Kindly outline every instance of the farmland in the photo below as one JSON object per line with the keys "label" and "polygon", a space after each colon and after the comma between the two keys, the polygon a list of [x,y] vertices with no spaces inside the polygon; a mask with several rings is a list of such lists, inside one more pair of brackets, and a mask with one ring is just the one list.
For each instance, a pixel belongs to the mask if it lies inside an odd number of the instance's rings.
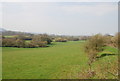
{"label": "farmland", "polygon": [[[88,77],[86,77],[86,72],[88,69],[88,59],[87,55],[84,51],[84,47],[85,41],[70,41],[66,42],[52,42],[50,46],[49,44],[49,47],[37,48],[25,48],[7,47],[3,47],[3,79],[83,79]],[[109,70],[112,72],[114,70],[113,66],[116,67],[117,67],[117,63],[116,63],[118,59],[117,56],[117,51],[119,51],[115,48],[110,47],[106,47],[106,49],[102,52],[97,55],[103,55],[104,55],[104,56],[100,58],[95,62],[93,64],[92,68],[96,71],[96,75],[93,77],[91,78],[97,78],[95,79],[102,78],[107,78],[111,79],[118,78],[116,77],[110,73],[106,72]],[[106,68],[111,68],[107,70],[106,69]],[[105,55],[103,54],[108,54],[110,55]],[[83,78],[82,74],[83,75],[85,76]],[[113,64],[110,64],[111,63]]]}
{"label": "farmland", "polygon": [[2,18],[0,26],[0,46],[1,50],[0,59],[0,73],[1,73],[0,77],[4,80],[12,80],[10,81],[17,80],[34,80],[34,79],[38,80],[40,79],[45,80],[49,79],[54,80],[75,80],[75,79],[79,80],[83,79],[84,80],[100,79],[99,81],[109,79],[107,80],[115,79],[115,81],[119,78],[119,72],[120,70],[118,66],[119,62],[118,58],[120,49],[120,31],[118,31],[118,2],[113,1],[109,2],[108,1],[102,2],[99,0],[96,2],[88,0],[84,1],[71,1],[73,0],[67,1],[42,1],[38,2],[38,0],[34,1],[30,0],[21,1],[23,0],[5,0],[1,5],[0,10],[2,10]]}

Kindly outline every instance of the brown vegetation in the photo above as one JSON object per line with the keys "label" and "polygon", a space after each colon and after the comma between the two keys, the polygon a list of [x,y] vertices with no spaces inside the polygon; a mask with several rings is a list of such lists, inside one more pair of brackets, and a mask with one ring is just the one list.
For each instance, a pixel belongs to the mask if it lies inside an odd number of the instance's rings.
{"label": "brown vegetation", "polygon": [[93,36],[87,41],[85,48],[85,52],[88,54],[89,60],[90,65],[95,59],[96,59],[97,55],[98,52],[103,51],[103,48],[105,44],[105,40],[104,36],[100,35],[102,34],[98,34]]}
{"label": "brown vegetation", "polygon": [[[110,64],[108,65],[112,67],[108,69],[108,66],[105,67],[107,68],[102,68],[100,65],[99,69],[98,67],[96,71],[96,69],[92,70],[92,68],[91,68],[94,61],[96,61],[96,60],[98,56],[97,54],[102,51],[103,51],[105,46],[110,46],[118,48],[119,44],[120,46],[120,40],[119,42],[120,37],[120,33],[118,33],[114,36],[104,36],[100,34],[95,35],[90,38],[86,43],[85,47],[85,51],[87,54],[89,59],[88,63],[89,67],[89,71],[88,69],[89,72],[84,75],[89,75],[93,73],[94,73],[98,74],[99,72],[100,75],[99,74],[98,78],[106,78],[106,76],[102,76],[102,75],[106,75],[110,74],[114,76],[115,77],[117,77],[118,67],[115,67],[118,65],[115,66],[109,62],[108,64]],[[104,72],[104,73],[101,71],[103,69],[107,72]],[[119,64],[117,62],[114,64]],[[92,77],[96,76],[94,75],[92,76],[90,77]],[[101,74],[100,73],[102,73],[104,74]]]}
{"label": "brown vegetation", "polygon": [[118,48],[120,45],[120,32],[118,33],[113,37],[112,38],[111,40],[114,47]]}
{"label": "brown vegetation", "polygon": [[[15,47],[24,48],[28,48],[41,47],[47,47],[47,44],[51,44],[52,40],[50,39],[48,35],[44,34],[42,35],[35,35],[32,37],[28,36],[18,35],[15,36],[10,38],[5,38],[5,36],[2,40],[2,45],[0,46],[7,47]],[[30,42],[25,42],[26,40],[30,40]]]}
{"label": "brown vegetation", "polygon": [[55,42],[67,42],[67,39],[61,38],[57,38],[56,37]]}

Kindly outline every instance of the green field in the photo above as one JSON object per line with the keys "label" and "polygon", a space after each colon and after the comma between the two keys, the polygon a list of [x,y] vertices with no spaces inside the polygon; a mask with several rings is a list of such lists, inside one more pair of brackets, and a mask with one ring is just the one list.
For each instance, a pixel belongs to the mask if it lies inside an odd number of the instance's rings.
{"label": "green field", "polygon": [[[51,46],[50,44],[50,47],[38,48],[17,48],[7,47],[3,47],[3,75],[3,79],[82,79],[81,75],[84,71],[88,69],[88,63],[87,65],[88,60],[87,56],[84,52],[84,48],[83,50],[84,44],[86,42],[82,41],[71,41],[69,42],[53,42]],[[102,72],[98,70],[98,68],[101,64],[103,70],[104,71],[105,66],[102,66],[103,65],[107,65],[105,64],[109,62],[113,63],[117,61],[117,55],[108,55],[110,56],[105,56],[101,58],[98,59],[93,65],[93,69],[97,70],[99,71],[95,73],[99,73],[99,76],[95,76],[94,78],[98,78],[103,77]],[[117,49],[113,48],[107,47],[105,51],[99,54],[100,55],[104,53],[117,53]],[[106,78],[115,78],[113,75],[109,74],[106,75],[106,72],[103,73],[108,77]]]}

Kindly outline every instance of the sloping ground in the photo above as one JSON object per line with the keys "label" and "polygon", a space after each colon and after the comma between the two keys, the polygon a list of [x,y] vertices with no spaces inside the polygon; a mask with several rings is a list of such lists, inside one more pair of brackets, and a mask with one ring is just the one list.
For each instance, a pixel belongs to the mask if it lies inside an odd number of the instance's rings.
{"label": "sloping ground", "polygon": [[80,42],[76,42],[58,43],[54,43],[51,47],[41,48],[3,48],[3,78],[6,79],[14,78],[15,79],[37,78],[40,79],[57,78],[59,74],[64,73],[63,69],[71,70],[71,67],[80,66],[77,68],[81,68],[86,67],[87,58],[83,51],[83,44],[85,43],[78,41]]}
{"label": "sloping ground", "polygon": [[[4,46],[3,51],[3,79],[80,79],[85,77],[82,77],[87,75],[85,74],[84,74],[88,69],[88,63],[87,65],[88,59],[86,55],[83,50],[84,42],[80,41],[74,41],[76,42],[72,42],[58,43],[54,42],[52,46],[51,44],[50,47],[42,48],[5,48]],[[102,58],[101,58],[93,64],[93,68],[96,72],[98,69],[97,75],[93,78],[99,78],[103,77],[101,76],[102,72],[99,77],[98,75],[100,74],[98,72],[101,72],[101,71],[104,72],[104,70],[101,70],[99,71],[99,68],[97,67],[99,64],[100,63],[105,65],[108,61],[109,60],[111,63],[115,61],[116,62],[117,55],[112,55],[114,56],[106,56]],[[116,78],[111,75],[108,77],[107,75],[107,78]],[[83,74],[82,76],[81,78],[81,74]],[[107,58],[108,60],[106,60]],[[113,67],[113,64],[112,65]]]}
{"label": "sloping ground", "polygon": [[118,77],[118,49],[110,47],[105,47],[105,50],[97,55],[100,55],[100,59],[99,57],[97,60],[93,65],[94,71],[95,69],[96,75],[94,77],[94,78],[109,79],[117,79]]}

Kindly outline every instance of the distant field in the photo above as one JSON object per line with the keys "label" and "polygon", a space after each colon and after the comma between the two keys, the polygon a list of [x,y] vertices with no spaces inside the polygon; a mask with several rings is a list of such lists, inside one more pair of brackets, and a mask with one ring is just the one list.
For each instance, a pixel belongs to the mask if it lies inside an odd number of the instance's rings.
{"label": "distant field", "polygon": [[12,38],[16,36],[17,35],[11,35],[9,36],[3,36],[7,38]]}
{"label": "distant field", "polygon": [[[84,48],[83,50],[84,44],[86,42],[80,41],[76,41],[72,42],[64,42],[59,43],[57,42],[53,42],[51,46],[50,44],[50,47],[40,48],[17,48],[3,47],[3,79],[79,79],[83,78],[79,76],[82,74],[80,73],[88,69],[88,63],[87,65],[88,60],[87,56],[84,52]],[[109,62],[113,63],[117,61],[117,55],[108,55],[110,56],[105,56],[101,58],[93,64],[93,67],[96,71],[101,65],[103,68],[102,67],[104,74],[109,78],[116,78],[114,76],[110,74],[106,75],[106,72],[104,72],[104,67],[105,69],[107,64],[109,60]],[[107,47],[105,51],[99,54],[100,55],[104,53],[117,53],[117,49],[113,48]],[[103,76],[101,71],[98,71],[99,75],[102,76]],[[100,78],[97,76],[95,76],[95,78]],[[111,66],[107,65],[108,66],[110,67]]]}

